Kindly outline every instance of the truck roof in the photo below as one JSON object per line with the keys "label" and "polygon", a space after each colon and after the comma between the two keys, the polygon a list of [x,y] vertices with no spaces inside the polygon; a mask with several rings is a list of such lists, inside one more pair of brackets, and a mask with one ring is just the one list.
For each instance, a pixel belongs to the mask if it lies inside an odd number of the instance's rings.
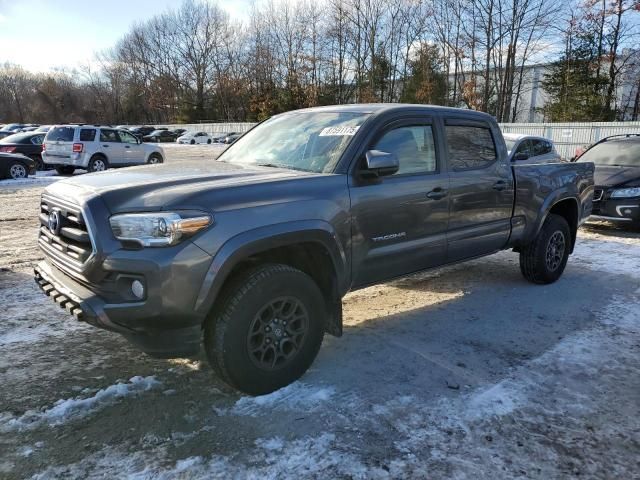
{"label": "truck roof", "polygon": [[421,110],[425,112],[432,112],[456,114],[461,114],[478,117],[478,119],[495,121],[495,118],[486,113],[468,109],[432,105],[418,104],[388,103],[365,103],[363,104],[350,104],[323,106],[296,110],[281,114],[281,115],[293,113],[312,112],[342,112],[365,113],[376,114],[397,111],[412,111]]}

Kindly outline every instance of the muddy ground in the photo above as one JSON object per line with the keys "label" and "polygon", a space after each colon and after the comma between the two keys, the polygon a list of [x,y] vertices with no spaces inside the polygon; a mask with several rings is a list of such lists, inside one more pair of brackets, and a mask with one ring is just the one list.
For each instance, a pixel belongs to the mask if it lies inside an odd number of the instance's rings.
{"label": "muddy ground", "polygon": [[[42,257],[35,245],[38,202],[44,181],[0,186],[0,478],[265,478],[639,478],[640,461],[640,234],[602,225],[589,226],[580,230],[577,249],[560,281],[550,286],[532,286],[521,277],[515,254],[507,252],[351,293],[344,300],[346,329],[342,339],[326,337],[317,361],[299,382],[273,394],[255,398],[241,396],[217,380],[203,357],[189,360],[154,360],[136,351],[119,336],[75,322],[36,289],[31,268]],[[211,150],[170,147],[170,162],[189,154],[210,162]]]}

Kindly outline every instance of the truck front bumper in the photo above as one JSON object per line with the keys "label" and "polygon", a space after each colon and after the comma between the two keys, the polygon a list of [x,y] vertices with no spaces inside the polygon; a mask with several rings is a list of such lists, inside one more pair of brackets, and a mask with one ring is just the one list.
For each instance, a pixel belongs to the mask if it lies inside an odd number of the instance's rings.
{"label": "truck front bumper", "polygon": [[[153,356],[165,358],[190,356],[199,353],[201,341],[203,316],[193,311],[180,312],[179,318],[174,317],[176,312],[166,312],[161,303],[144,301],[136,302],[110,303],[87,287],[48,262],[43,260],[35,267],[34,278],[41,290],[78,321],[83,321],[96,327],[119,333],[141,350]],[[163,294],[149,291],[147,295],[161,295]]]}

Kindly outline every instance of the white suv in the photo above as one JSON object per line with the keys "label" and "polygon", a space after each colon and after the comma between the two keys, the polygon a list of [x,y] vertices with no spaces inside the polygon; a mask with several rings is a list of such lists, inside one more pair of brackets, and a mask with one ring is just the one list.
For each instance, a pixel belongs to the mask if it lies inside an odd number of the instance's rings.
{"label": "white suv", "polygon": [[51,128],[44,139],[42,157],[44,163],[55,167],[59,174],[72,174],[76,168],[86,169],[91,172],[101,171],[111,167],[119,167],[146,164],[162,163],[164,159],[164,151],[160,146],[143,143],[132,134],[124,130],[104,126],[86,125],[59,125]]}

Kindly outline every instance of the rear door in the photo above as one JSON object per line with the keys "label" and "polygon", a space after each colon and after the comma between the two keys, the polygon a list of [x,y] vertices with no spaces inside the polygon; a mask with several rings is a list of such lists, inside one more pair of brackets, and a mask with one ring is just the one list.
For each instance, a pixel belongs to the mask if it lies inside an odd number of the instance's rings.
{"label": "rear door", "polygon": [[123,131],[117,131],[122,144],[126,163],[133,164],[141,164],[145,163],[145,151],[144,146],[140,144],[137,140],[131,133]]}
{"label": "rear door", "polygon": [[71,126],[56,126],[51,129],[46,136],[45,141],[45,154],[48,160],[52,162],[70,163],[73,148],[74,136],[76,128]]}
{"label": "rear door", "polygon": [[115,165],[122,165],[128,163],[124,151],[124,147],[116,130],[101,128],[100,131],[100,148],[107,157],[110,164]]}
{"label": "rear door", "polygon": [[352,209],[354,286],[361,286],[389,278],[420,270],[443,263],[446,252],[446,233],[449,213],[448,176],[441,162],[437,139],[437,128],[429,117],[405,119],[388,124],[367,148],[395,154],[399,160],[400,168],[396,174],[376,179],[363,179],[355,171],[350,190]]}
{"label": "rear door", "polygon": [[448,261],[455,261],[497,251],[506,245],[511,231],[511,219],[514,196],[514,183],[510,165],[506,155],[506,150],[496,143],[501,140],[499,130],[482,121],[458,120],[454,118],[445,120],[445,133],[450,179],[450,212],[448,236]]}

